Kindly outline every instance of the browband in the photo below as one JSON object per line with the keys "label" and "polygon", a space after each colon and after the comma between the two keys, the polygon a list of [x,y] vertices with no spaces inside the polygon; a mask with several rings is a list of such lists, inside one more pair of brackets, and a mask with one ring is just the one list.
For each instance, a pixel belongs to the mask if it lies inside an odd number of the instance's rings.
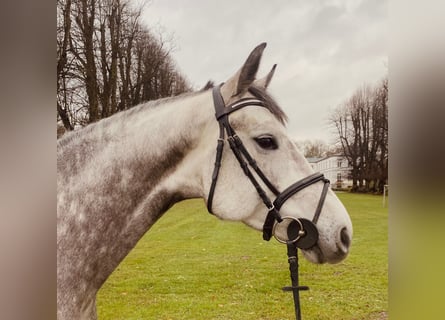
{"label": "browband", "polygon": [[235,102],[228,106],[223,108],[223,109],[216,113],[216,117],[218,121],[221,117],[222,117],[240,109],[247,106],[257,106],[266,107],[263,101],[257,99],[251,98],[244,98]]}

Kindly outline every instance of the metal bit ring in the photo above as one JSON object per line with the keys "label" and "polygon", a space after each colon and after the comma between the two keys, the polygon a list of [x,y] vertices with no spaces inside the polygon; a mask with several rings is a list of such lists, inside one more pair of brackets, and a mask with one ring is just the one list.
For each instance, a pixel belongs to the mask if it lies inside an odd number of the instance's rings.
{"label": "metal bit ring", "polygon": [[277,241],[281,243],[286,244],[289,242],[294,243],[300,239],[301,237],[305,235],[305,232],[303,226],[301,222],[298,218],[289,216],[285,216],[281,218],[283,221],[287,219],[289,220],[293,220],[297,222],[299,224],[300,228],[298,235],[295,239],[291,240],[289,239],[285,240],[278,237],[275,233],[276,227],[279,223],[277,221],[274,225],[272,231],[272,233],[274,237]]}

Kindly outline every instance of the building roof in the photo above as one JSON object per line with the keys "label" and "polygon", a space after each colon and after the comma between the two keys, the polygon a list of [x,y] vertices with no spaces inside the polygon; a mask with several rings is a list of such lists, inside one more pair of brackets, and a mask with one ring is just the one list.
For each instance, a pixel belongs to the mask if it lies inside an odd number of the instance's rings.
{"label": "building roof", "polygon": [[307,157],[306,160],[310,163],[315,163],[323,159],[324,158],[318,157]]}
{"label": "building roof", "polygon": [[320,161],[335,157],[345,157],[344,155],[340,154],[336,154],[332,155],[324,157],[307,157],[306,160],[310,163],[316,163]]}

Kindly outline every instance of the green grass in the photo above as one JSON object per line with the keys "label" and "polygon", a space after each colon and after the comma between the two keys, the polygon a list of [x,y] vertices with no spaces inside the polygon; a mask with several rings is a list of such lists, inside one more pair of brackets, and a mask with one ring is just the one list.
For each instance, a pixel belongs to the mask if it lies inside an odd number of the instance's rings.
{"label": "green grass", "polygon": [[[176,205],[144,236],[103,286],[98,295],[98,319],[295,319],[292,294],[281,290],[283,286],[290,284],[288,266],[285,246],[274,241],[263,242],[261,233],[250,229],[241,223],[220,221],[207,213],[202,200],[189,200]],[[342,193],[338,195],[349,211],[354,227],[354,236],[350,254],[346,260],[336,265],[314,265],[300,257],[300,284],[309,286],[310,290],[301,292],[302,314],[304,319],[386,319],[388,274],[387,235],[387,209],[382,207],[382,198],[378,196]]]}

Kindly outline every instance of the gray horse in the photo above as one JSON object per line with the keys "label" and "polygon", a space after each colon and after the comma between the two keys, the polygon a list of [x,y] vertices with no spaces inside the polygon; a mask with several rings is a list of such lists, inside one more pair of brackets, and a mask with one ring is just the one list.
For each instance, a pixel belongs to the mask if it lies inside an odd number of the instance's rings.
{"label": "gray horse", "polygon": [[[205,90],[143,104],[66,135],[58,142],[58,216],[57,243],[58,319],[96,319],[96,294],[108,277],[147,231],[175,203],[184,199],[202,198],[207,202],[215,158],[215,147],[219,131],[214,109],[211,90]],[[245,97],[252,97],[252,88],[259,93],[257,98],[265,101],[266,107],[248,106],[233,113],[230,118],[230,123],[264,173],[278,189],[282,190],[294,182],[313,173],[311,168],[292,142],[285,130],[286,115],[265,90],[272,77],[274,69],[263,79],[255,79],[265,43],[253,50],[242,67],[220,89],[226,105]],[[244,176],[236,159],[229,149],[225,147],[212,207],[213,212],[218,218],[241,221],[258,230],[262,230],[267,211],[249,180]],[[316,247],[302,252],[308,260],[315,263],[337,263],[346,257],[352,233],[352,226],[348,213],[333,192],[329,189],[317,227],[320,235]],[[291,197],[280,210],[287,216],[311,219],[323,185],[314,184]],[[273,138],[276,148],[268,148],[260,141]]]}

